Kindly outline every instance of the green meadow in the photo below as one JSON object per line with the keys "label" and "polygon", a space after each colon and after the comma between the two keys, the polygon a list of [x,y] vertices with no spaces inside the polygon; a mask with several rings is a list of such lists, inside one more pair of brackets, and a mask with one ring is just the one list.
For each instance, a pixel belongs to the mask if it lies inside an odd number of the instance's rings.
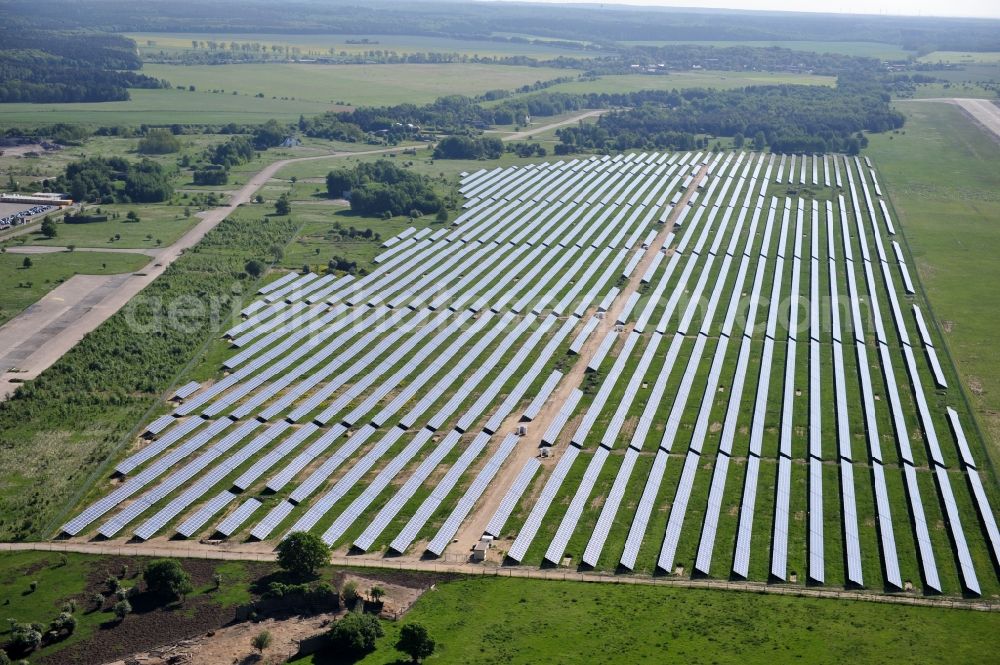
{"label": "green meadow", "polygon": [[897,106],[907,114],[907,124],[902,132],[870,136],[869,154],[875,159],[896,212],[901,218],[902,234],[916,262],[919,278],[933,307],[934,323],[941,333],[962,380],[963,387],[986,438],[994,463],[1000,461],[1000,361],[994,344],[1000,297],[995,285],[1000,283],[1000,266],[996,259],[1000,238],[1000,174],[995,166],[1000,158],[1000,145],[964,115],[958,107],[943,103],[901,102]]}
{"label": "green meadow", "polygon": [[828,53],[893,60],[905,59],[913,53],[894,44],[871,42],[846,42],[762,40],[713,41],[684,40],[686,41],[625,41],[620,43],[624,45],[637,46],[668,46],[688,44],[721,48],[737,46],[755,47],[759,48],[774,47],[820,53]]}
{"label": "green meadow", "polygon": [[372,51],[395,52],[399,54],[430,53],[456,54],[472,57],[496,57],[521,56],[545,59],[560,57],[590,57],[587,52],[563,49],[542,44],[420,36],[416,35],[300,34],[158,33],[128,33],[128,37],[136,41],[141,55],[147,59],[155,59],[161,51],[168,55],[194,51],[191,41],[214,41],[230,46],[234,42],[239,46],[246,44],[262,44],[270,51],[272,46],[298,48],[300,57],[328,56],[343,53],[355,55]]}
{"label": "green meadow", "polygon": [[[734,592],[645,586],[594,584],[487,577],[448,582],[427,591],[400,621],[383,623],[386,635],[378,641],[376,651],[358,662],[369,665],[403,662],[394,647],[402,625],[415,621],[425,626],[438,647],[426,663],[735,663],[840,663],[844,662],[985,663],[992,661],[983,638],[1000,630],[1000,616],[993,613]],[[331,656],[320,654],[292,662],[317,665],[339,662]]]}
{"label": "green meadow", "polygon": [[[0,293],[0,324],[5,323],[64,281],[77,274],[104,275],[133,272],[149,263],[150,257],[136,253],[85,252],[80,251],[24,255],[7,252],[0,254],[0,280],[5,286]],[[31,267],[23,267],[26,256],[31,261]]]}
{"label": "green meadow", "polygon": [[625,93],[643,90],[665,90],[703,87],[724,89],[745,87],[753,85],[798,84],[834,86],[836,82],[835,77],[804,74],[756,72],[740,72],[701,70],[697,71],[650,75],[636,74],[609,76],[602,76],[593,81],[578,81],[556,85],[548,90],[556,92],[579,93]]}

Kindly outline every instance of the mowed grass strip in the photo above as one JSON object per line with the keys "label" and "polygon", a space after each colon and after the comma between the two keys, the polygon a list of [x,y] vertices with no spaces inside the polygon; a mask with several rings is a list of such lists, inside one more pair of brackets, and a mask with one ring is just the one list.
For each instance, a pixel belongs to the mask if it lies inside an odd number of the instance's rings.
{"label": "mowed grass strip", "polygon": [[1000,197],[1000,145],[964,115],[959,108],[946,104],[906,103],[898,105],[908,115],[905,133],[870,136],[870,151],[879,166],[882,180],[901,223],[896,226],[915,261],[919,279],[934,310],[923,315],[940,333],[961,377],[962,385],[986,439],[987,449],[995,465],[1000,458],[1000,359],[995,352],[997,315],[1000,310],[1000,295],[994,285],[1000,282],[1000,266],[995,257],[1000,244]]}

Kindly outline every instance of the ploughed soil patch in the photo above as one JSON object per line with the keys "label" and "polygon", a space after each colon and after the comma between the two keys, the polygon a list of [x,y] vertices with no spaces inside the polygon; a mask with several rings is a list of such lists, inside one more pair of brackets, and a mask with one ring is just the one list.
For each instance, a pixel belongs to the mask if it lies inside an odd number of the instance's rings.
{"label": "ploughed soil patch", "polygon": [[[110,610],[118,600],[107,583],[109,576],[119,577],[123,587],[142,587],[140,577],[143,566],[150,558],[124,557],[105,557],[93,565],[87,579],[85,592],[75,598],[80,611],[90,611],[94,606],[92,598],[97,592],[106,596],[101,617],[107,617],[89,638],[52,653],[31,658],[32,664],[53,665],[94,665],[214,630],[231,623],[234,616],[234,608],[221,603],[207,590],[214,587],[213,579],[218,561],[185,559],[181,563],[191,579],[195,591],[182,603],[176,602],[164,605],[164,601],[143,593],[129,600],[134,611],[119,623]],[[269,574],[274,570],[274,564],[246,562],[249,579]]]}
{"label": "ploughed soil patch", "polygon": [[[74,597],[80,613],[99,611],[102,619],[100,627],[84,640],[67,646],[49,654],[35,654],[29,661],[34,665],[98,665],[138,653],[154,651],[161,647],[208,634],[236,623],[237,605],[218,597],[214,590],[216,569],[222,562],[213,560],[179,559],[191,579],[194,590],[183,602],[166,603],[143,592],[129,600],[134,611],[119,623],[110,609],[119,601],[108,582],[110,577],[120,578],[122,587],[142,587],[141,570],[152,559],[144,557],[108,556],[95,561],[88,573],[84,592]],[[426,573],[404,570],[327,568],[313,582],[326,582],[338,590],[347,578],[357,578],[414,589],[418,594],[433,585],[460,578],[460,574]],[[235,584],[243,585],[249,592],[252,603],[259,601],[271,582],[292,582],[274,563],[244,562],[246,577],[243,582],[226,582],[218,593],[223,594]],[[98,593],[105,596],[103,607],[96,611],[93,596]],[[292,619],[295,613],[275,613],[274,619]],[[366,595],[369,589],[359,584],[359,591]]]}

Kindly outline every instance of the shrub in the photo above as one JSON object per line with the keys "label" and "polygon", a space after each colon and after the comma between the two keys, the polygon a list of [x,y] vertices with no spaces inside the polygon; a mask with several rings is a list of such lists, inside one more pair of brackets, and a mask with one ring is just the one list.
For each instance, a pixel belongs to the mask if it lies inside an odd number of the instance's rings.
{"label": "shrub", "polygon": [[132,612],[132,607],[128,600],[122,600],[115,604],[112,611],[119,621],[123,621],[126,616]]}
{"label": "shrub", "polygon": [[348,581],[343,584],[340,593],[341,598],[348,607],[352,606],[355,604],[359,597],[357,586],[354,582]]}
{"label": "shrub", "polygon": [[180,142],[169,130],[160,128],[155,128],[149,130],[144,138],[139,141],[138,148],[138,152],[142,154],[166,154],[178,152],[180,149]]}

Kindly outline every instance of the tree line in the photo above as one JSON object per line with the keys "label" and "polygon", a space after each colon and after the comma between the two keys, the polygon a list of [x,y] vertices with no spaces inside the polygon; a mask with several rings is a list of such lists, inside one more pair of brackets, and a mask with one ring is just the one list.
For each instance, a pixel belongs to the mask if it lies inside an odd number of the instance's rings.
{"label": "tree line", "polygon": [[128,88],[168,88],[170,83],[138,73],[142,65],[137,55],[134,42],[120,35],[86,32],[63,32],[51,30],[17,29],[10,22],[0,27],[0,103],[17,102],[54,103],[120,101],[129,99]]}
{"label": "tree line", "polygon": [[768,146],[775,152],[797,152],[820,153],[831,151],[855,153],[862,147],[861,131],[881,132],[899,128],[904,124],[904,116],[890,107],[889,98],[878,82],[871,78],[841,76],[836,87],[792,85],[756,86],[733,90],[689,89],[667,94],[657,103],[646,101],[632,108],[603,115],[595,125],[563,128],[557,131],[562,146],[559,151],[565,153],[583,150],[623,150],[629,148],[692,149],[697,134],[752,137],[758,150]]}
{"label": "tree line", "polygon": [[213,4],[188,0],[150,0],[139,4],[131,0],[106,0],[82,10],[69,0],[8,0],[8,14],[24,23],[143,32],[235,33],[396,34],[512,42],[517,40],[496,35],[530,33],[561,49],[592,50],[612,49],[620,41],[697,41],[744,40],[861,41],[889,43],[920,50],[1000,50],[998,21],[962,18],[877,16],[727,11],[698,9],[618,8],[612,12],[596,7],[444,2],[440,0],[416,3],[393,0],[361,4],[275,3],[264,0],[222,0]]}

